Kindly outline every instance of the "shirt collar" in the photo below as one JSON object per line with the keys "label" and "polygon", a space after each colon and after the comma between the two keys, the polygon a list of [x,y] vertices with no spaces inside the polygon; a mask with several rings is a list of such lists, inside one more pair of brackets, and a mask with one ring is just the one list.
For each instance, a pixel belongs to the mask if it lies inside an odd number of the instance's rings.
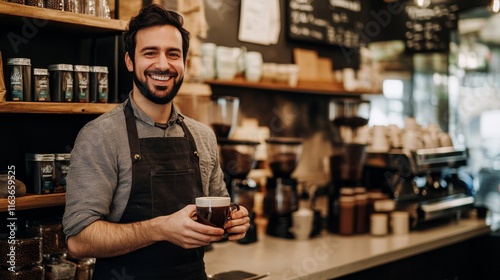
{"label": "shirt collar", "polygon": [[[151,126],[155,126],[155,121],[139,108],[136,103],[132,98],[132,91],[131,93],[130,91],[128,100],[130,101],[134,112],[134,115],[141,121]],[[185,118],[184,117],[180,112],[178,108],[172,103],[172,107],[171,116],[168,122],[167,121],[167,126],[170,126],[177,122],[181,121]]]}

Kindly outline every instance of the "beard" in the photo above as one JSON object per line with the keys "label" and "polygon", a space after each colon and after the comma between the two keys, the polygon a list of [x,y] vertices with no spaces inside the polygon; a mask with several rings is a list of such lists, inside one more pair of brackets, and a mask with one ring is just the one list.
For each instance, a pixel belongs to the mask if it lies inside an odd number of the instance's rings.
{"label": "beard", "polygon": [[[155,91],[165,91],[169,88],[165,86],[156,86],[152,89],[149,88],[146,82],[140,81],[135,71],[133,73],[133,79],[136,86],[144,97],[156,104],[164,105],[172,101],[177,94],[183,82],[183,77],[181,77],[176,81],[173,76],[170,78],[175,80],[172,87],[164,96],[155,95]],[[168,74],[168,72],[160,72],[156,71],[155,74],[162,75]]]}

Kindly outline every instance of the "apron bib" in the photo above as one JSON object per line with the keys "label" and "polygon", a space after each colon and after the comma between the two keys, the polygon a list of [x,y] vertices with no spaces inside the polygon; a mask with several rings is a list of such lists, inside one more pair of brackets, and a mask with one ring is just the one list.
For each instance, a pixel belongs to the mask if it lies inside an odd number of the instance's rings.
{"label": "apron bib", "polygon": [[[164,215],[172,214],[189,204],[194,204],[196,196],[203,196],[197,149],[192,135],[182,119],[177,120],[184,132],[185,137],[164,137],[139,139],[135,119],[130,101],[125,105],[125,113],[130,150],[133,165],[132,170],[132,185],[129,200],[119,223],[130,223],[145,220]],[[204,253],[203,247],[192,249],[185,249],[166,241],[161,241],[121,256],[97,259],[94,272],[93,279],[117,280],[126,279],[132,280],[153,279],[206,279],[203,257]]]}

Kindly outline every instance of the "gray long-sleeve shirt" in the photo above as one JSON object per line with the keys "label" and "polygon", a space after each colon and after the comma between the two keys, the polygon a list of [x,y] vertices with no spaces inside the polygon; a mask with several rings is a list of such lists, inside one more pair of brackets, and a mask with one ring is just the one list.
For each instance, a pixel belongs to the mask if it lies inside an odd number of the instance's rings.
{"label": "gray long-sleeve shirt", "polygon": [[[132,165],[124,112],[125,102],[85,125],[78,134],[71,156],[69,171],[67,177],[66,204],[63,219],[64,232],[67,237],[75,235],[93,222],[100,219],[115,222],[119,221],[128,202],[132,181]],[[181,126],[176,123],[177,118],[183,117],[185,123],[194,137],[200,159],[200,167],[203,191],[204,195],[217,196],[228,196],[224,180],[224,176],[220,166],[216,138],[214,133],[207,125],[182,115],[173,105],[173,112],[166,129],[155,126],[155,122],[137,107],[134,101],[129,98],[132,102],[139,138],[156,137],[175,137],[184,136]]]}

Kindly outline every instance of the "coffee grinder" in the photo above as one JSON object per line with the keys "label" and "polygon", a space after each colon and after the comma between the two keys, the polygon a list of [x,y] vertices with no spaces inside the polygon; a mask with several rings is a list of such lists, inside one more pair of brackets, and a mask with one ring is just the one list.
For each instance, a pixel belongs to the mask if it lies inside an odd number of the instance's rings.
{"label": "coffee grinder", "polygon": [[294,236],[289,230],[292,225],[292,213],[298,209],[297,187],[298,183],[296,179],[291,176],[297,165],[302,152],[302,139],[294,138],[275,137],[266,139],[267,153],[267,158],[268,164],[273,176],[267,179],[266,192],[264,199],[264,214],[268,219],[266,233],[272,236],[292,239]]}
{"label": "coffee grinder", "polygon": [[332,132],[332,147],[333,153],[330,157],[330,161],[331,181],[329,193],[328,221],[327,226],[330,232],[338,232],[339,209],[338,202],[340,187],[353,187],[360,186],[362,181],[362,174],[366,156],[367,139],[363,139],[358,133],[358,129],[368,124],[370,112],[370,102],[366,100],[356,99],[333,99],[330,103],[329,109]]}
{"label": "coffee grinder", "polygon": [[210,123],[218,139],[221,138],[230,138],[236,126],[237,122],[238,113],[239,107],[239,100],[237,97],[227,96],[220,96],[212,99],[210,107]]}
{"label": "coffee grinder", "polygon": [[220,154],[220,158],[221,166],[224,172],[226,185],[231,196],[233,202],[245,207],[249,211],[250,221],[250,227],[243,239],[238,240],[239,243],[244,244],[252,243],[257,241],[257,229],[255,223],[255,212],[253,211],[254,203],[254,195],[257,190],[257,185],[255,181],[247,176],[251,170],[255,167],[256,163],[255,156],[256,148],[260,143],[255,141],[241,140],[236,140],[224,138],[219,138],[218,143]]}

